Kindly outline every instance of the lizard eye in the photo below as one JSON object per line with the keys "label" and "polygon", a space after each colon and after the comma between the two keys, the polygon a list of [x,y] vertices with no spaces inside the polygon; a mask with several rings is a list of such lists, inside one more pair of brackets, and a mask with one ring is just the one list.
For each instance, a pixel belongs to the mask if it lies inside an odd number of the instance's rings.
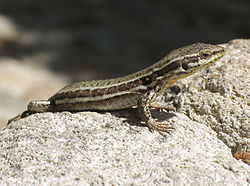
{"label": "lizard eye", "polygon": [[203,53],[202,56],[206,58],[207,57],[210,55],[207,53]]}
{"label": "lizard eye", "polygon": [[185,71],[189,69],[189,67],[187,63],[182,63],[182,67]]}

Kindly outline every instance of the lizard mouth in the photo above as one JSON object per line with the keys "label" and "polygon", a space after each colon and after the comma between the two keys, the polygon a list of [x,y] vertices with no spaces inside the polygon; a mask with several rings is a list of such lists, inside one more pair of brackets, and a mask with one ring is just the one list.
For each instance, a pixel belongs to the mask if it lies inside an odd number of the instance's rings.
{"label": "lizard mouth", "polygon": [[207,65],[207,66],[210,65],[214,63],[224,56],[225,50],[224,52],[224,48],[222,48],[222,51],[218,52]]}

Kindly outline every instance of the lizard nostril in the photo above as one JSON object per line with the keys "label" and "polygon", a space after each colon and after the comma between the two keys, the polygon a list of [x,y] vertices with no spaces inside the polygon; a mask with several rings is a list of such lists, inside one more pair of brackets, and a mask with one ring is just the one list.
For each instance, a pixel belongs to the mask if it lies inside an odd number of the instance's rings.
{"label": "lizard nostril", "polygon": [[189,67],[187,63],[182,63],[182,67],[185,71],[189,69]]}

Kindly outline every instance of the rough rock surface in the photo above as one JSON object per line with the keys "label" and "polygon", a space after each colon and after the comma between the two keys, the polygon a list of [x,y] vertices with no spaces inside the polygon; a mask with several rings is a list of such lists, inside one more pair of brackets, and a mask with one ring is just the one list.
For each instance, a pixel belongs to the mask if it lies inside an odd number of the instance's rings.
{"label": "rough rock surface", "polygon": [[[250,169],[248,165],[235,159],[232,155],[232,150],[237,146],[233,144],[249,145],[249,92],[249,74],[243,70],[249,71],[249,40],[236,40],[226,45],[227,51],[225,58],[217,62],[217,64],[187,79],[182,80],[179,85],[172,86],[172,92],[179,92],[177,87],[181,87],[183,99],[179,98],[173,100],[180,113],[164,113],[154,112],[155,117],[168,121],[176,128],[168,133],[162,134],[156,131],[152,133],[145,127],[140,126],[134,110],[120,111],[105,113],[88,112],[74,113],[65,112],[59,113],[48,113],[36,114],[12,123],[4,127],[0,132],[0,184],[34,185],[32,184],[71,185],[96,184],[139,184],[146,183],[150,185],[167,183],[175,185],[249,185]],[[190,84],[182,87],[182,82]],[[222,142],[223,136],[229,137]],[[162,99],[170,99],[164,95]],[[189,118],[182,113],[187,113]],[[192,121],[191,118],[200,122]]]}
{"label": "rough rock surface", "polygon": [[[136,126],[139,122],[133,121],[134,125],[127,123],[125,118],[112,116],[110,113],[103,114],[92,112],[77,113],[73,114],[66,112],[53,114],[49,113],[37,114],[13,123],[5,127],[0,133],[1,141],[0,145],[1,149],[0,156],[0,184],[18,184],[16,185],[29,184],[75,185],[94,184],[139,184],[146,183],[150,185],[167,183],[177,185],[210,185],[248,185],[249,181],[250,170],[248,165],[241,162],[233,158],[229,148],[220,140],[216,137],[216,133],[204,124],[194,122],[182,114],[176,114],[176,117],[170,118],[171,122],[175,128],[171,133],[162,135],[158,132],[151,133],[146,127]],[[130,115],[133,115],[132,110]]]}

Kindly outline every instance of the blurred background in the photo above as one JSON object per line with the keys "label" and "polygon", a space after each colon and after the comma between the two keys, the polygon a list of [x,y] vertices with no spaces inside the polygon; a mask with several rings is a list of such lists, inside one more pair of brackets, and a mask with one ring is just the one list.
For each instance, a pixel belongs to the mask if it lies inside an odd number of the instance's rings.
{"label": "blurred background", "polygon": [[237,38],[250,38],[250,0],[211,0],[207,1],[191,0],[113,0],[45,0],[38,1],[32,0],[0,0],[0,127],[4,125],[8,119],[25,110],[26,106],[30,100],[39,99],[47,99],[66,84],[72,82],[92,79],[111,78],[137,71],[152,64],[166,55],[169,51],[182,46],[198,42],[217,44],[224,43]]}

